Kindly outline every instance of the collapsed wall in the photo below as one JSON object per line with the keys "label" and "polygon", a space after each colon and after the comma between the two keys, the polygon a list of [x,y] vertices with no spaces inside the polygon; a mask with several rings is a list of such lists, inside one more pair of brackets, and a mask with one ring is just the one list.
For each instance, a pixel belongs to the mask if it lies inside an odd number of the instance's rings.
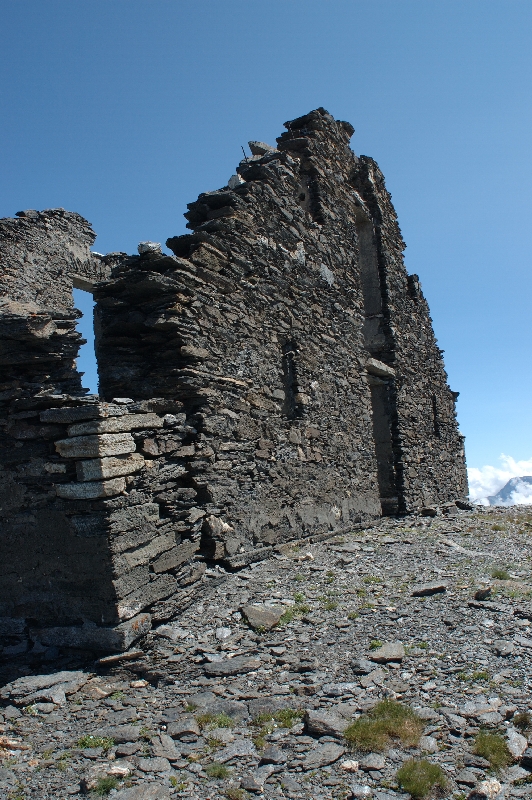
{"label": "collapsed wall", "polygon": [[[200,195],[187,212],[191,233],[167,240],[173,256],[147,244],[139,256],[90,254],[95,235],[83,218],[58,209],[0,222],[5,265],[0,336],[0,358],[6,370],[0,389],[4,430],[2,437],[0,631],[9,636],[7,652],[26,648],[28,630],[34,649],[60,645],[112,650],[127,646],[153,622],[176,616],[205,581],[205,563],[217,559],[232,569],[261,558],[287,542],[332,535],[386,513],[401,513],[419,506],[464,498],[467,491],[462,438],[457,427],[453,400],[418,279],[407,275],[401,256],[404,245],[382,175],[372,158],[356,157],[348,145],[353,128],[320,109],[289,123],[276,148],[256,142],[225,188]],[[75,330],[72,285],[93,290],[96,301],[96,348],[100,381],[99,398],[83,392],[74,362],[81,339]]]}

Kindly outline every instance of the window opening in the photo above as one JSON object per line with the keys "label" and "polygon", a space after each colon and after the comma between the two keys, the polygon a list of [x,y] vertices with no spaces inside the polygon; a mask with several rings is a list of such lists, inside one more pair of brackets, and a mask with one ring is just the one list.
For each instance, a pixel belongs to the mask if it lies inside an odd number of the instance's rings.
{"label": "window opening", "polygon": [[432,407],[433,423],[433,431],[435,436],[439,438],[441,434],[438,416],[437,399],[434,393],[431,398]]}
{"label": "window opening", "polygon": [[81,289],[73,288],[74,306],[82,313],[82,317],[77,321],[76,328],[86,342],[80,348],[76,364],[77,369],[82,375],[81,383],[92,394],[98,394],[98,372],[95,351],[94,320],[94,309],[95,303],[91,292]]}
{"label": "window opening", "polygon": [[302,410],[301,406],[296,399],[298,392],[296,362],[295,364],[296,347],[295,342],[291,340],[285,343],[282,348],[282,359],[283,379],[285,398],[283,412],[289,419],[293,419],[302,415]]}

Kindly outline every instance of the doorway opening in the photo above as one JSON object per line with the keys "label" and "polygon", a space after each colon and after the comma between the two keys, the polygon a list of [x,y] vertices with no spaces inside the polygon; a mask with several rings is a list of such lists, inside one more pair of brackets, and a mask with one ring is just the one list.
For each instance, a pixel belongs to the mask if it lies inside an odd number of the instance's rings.
{"label": "doorway opening", "polygon": [[373,434],[377,465],[377,474],[381,506],[383,515],[392,515],[398,513],[399,507],[397,492],[397,485],[392,433],[392,408],[391,387],[388,383],[370,375],[369,378],[371,397],[373,424]]}
{"label": "doorway opening", "polygon": [[397,514],[399,507],[396,462],[396,455],[394,449],[394,426],[396,415],[393,371],[389,366],[392,354],[385,319],[385,305],[373,224],[362,209],[357,209],[356,218],[356,229],[359,260],[359,269],[364,309],[364,324],[363,331],[366,350],[371,358],[367,367],[371,398],[373,425],[373,435],[377,464],[377,474],[382,512],[385,515]]}
{"label": "doorway opening", "polygon": [[98,394],[98,371],[95,350],[94,315],[94,308],[95,304],[92,293],[88,289],[76,287],[82,282],[75,281],[73,290],[74,306],[82,313],[82,317],[77,321],[76,329],[87,342],[80,347],[76,363],[77,370],[82,376],[82,386],[92,394]]}

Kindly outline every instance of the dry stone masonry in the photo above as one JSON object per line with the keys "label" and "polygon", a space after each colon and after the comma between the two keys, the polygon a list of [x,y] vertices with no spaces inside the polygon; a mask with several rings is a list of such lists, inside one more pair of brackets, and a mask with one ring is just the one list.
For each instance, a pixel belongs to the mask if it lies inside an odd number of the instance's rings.
{"label": "dry stone masonry", "polygon": [[[95,236],[86,220],[62,209],[24,212],[0,222],[2,273],[0,278],[1,448],[0,481],[0,632],[9,651],[64,646],[113,651],[127,648],[154,623],[176,618],[202,589],[207,563],[217,560],[233,570],[266,558],[288,542],[314,541],[354,529],[377,517],[463,501],[467,493],[463,441],[456,424],[455,406],[418,278],[405,272],[402,254],[404,244],[382,174],[372,158],[356,156],[348,145],[353,127],[320,109],[287,124],[275,147],[255,141],[225,188],[204,193],[187,208],[189,234],[168,238],[169,256],[156,243],[141,243],[138,255],[91,253]],[[75,326],[80,313],[73,307],[72,287],[93,291],[96,302],[95,324],[100,396],[86,394],[75,361],[82,339]]]}

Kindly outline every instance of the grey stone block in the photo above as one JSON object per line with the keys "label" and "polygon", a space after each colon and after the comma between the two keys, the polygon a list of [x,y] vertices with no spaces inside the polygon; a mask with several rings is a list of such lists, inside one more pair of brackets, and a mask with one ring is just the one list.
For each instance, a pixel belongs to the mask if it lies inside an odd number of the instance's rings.
{"label": "grey stone block", "polygon": [[72,437],[95,434],[125,432],[137,429],[145,430],[162,428],[164,424],[164,419],[153,413],[148,413],[144,414],[125,414],[121,416],[79,423],[70,426],[67,431],[69,437]]}
{"label": "grey stone block", "polygon": [[56,485],[56,490],[57,496],[64,499],[75,500],[92,499],[110,497],[117,495],[124,491],[126,486],[124,477],[120,477],[105,481],[97,481]]}
{"label": "grey stone block", "polygon": [[143,468],[145,461],[143,456],[137,453],[126,456],[110,457],[80,461],[76,462],[76,470],[78,481],[92,481],[111,478],[133,474]]}
{"label": "grey stone block", "polygon": [[89,436],[82,436],[56,441],[55,446],[58,453],[62,456],[68,458],[94,458],[106,456],[113,456],[135,452],[135,443],[130,433],[122,433],[120,434],[105,434]]}

